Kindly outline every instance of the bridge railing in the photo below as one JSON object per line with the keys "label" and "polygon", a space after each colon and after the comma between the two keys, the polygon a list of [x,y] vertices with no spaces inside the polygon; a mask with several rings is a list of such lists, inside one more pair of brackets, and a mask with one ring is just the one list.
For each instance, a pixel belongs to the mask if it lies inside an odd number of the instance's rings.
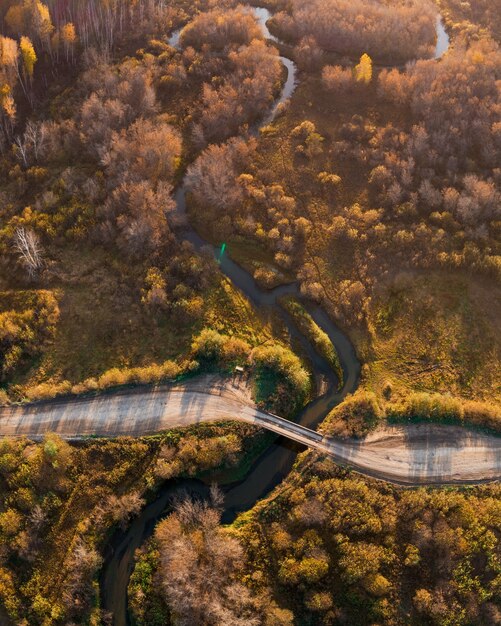
{"label": "bridge railing", "polygon": [[315,431],[281,417],[268,413],[264,416],[260,411],[259,421],[268,423],[289,433],[292,431],[305,438],[315,442],[320,442],[324,440],[324,437],[319,433]]}

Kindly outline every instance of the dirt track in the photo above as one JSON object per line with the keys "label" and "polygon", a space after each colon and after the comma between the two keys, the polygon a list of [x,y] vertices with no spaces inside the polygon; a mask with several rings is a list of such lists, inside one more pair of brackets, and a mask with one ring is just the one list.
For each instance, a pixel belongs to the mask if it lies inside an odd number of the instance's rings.
{"label": "dirt track", "polygon": [[191,425],[206,421],[234,419],[257,424],[331,455],[337,461],[362,473],[405,484],[434,484],[479,482],[501,478],[501,438],[482,434],[458,427],[421,425],[389,426],[378,429],[363,441],[331,439],[256,409],[245,386],[229,383],[223,384],[219,379],[207,377],[190,381],[183,385],[137,390],[88,398],[64,400],[25,406],[4,407],[0,409],[0,436],[26,436],[36,439],[51,431],[70,439],[93,435],[113,437],[127,435],[136,436],[149,434],[175,427]]}

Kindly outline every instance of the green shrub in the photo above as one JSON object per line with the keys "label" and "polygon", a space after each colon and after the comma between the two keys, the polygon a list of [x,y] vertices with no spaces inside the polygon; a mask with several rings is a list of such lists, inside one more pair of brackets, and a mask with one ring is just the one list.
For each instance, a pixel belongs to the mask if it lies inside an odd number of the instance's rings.
{"label": "green shrub", "polygon": [[202,365],[209,366],[217,366],[223,369],[230,369],[236,365],[246,363],[248,359],[251,349],[250,345],[245,341],[237,337],[233,337],[219,333],[215,330],[206,328],[202,330],[198,336],[192,341],[192,352],[195,357]]}
{"label": "green shrub", "polygon": [[228,338],[214,330],[210,329],[203,329],[200,333],[192,342],[191,348],[194,355],[201,362],[213,363],[218,361],[221,357],[223,352],[223,347]]}
{"label": "green shrub", "polygon": [[290,350],[277,344],[256,347],[251,354],[251,360],[256,372],[256,400],[261,404],[285,415],[290,415],[303,405],[311,390],[311,384],[309,374],[302,365],[300,359]]}
{"label": "green shrub", "polygon": [[329,413],[322,425],[322,430],[327,434],[334,434],[340,436],[362,437],[375,427],[384,416],[384,412],[379,403],[375,394],[364,390],[359,390],[354,394],[349,396]]}
{"label": "green shrub", "polygon": [[296,325],[303,335],[307,337],[314,346],[316,351],[325,359],[337,376],[339,383],[339,389],[343,384],[343,372],[336,349],[326,333],[320,328],[302,305],[292,298],[283,298],[281,303],[287,311],[292,317]]}
{"label": "green shrub", "polygon": [[158,585],[155,584],[155,579],[154,575],[158,568],[158,564],[159,554],[153,542],[144,553],[140,553],[129,583],[128,592],[130,608],[133,615],[136,626],[163,626],[170,623],[169,612],[159,592]]}
{"label": "green shrub", "polygon": [[412,419],[423,419],[435,421],[462,421],[464,418],[464,409],[460,400],[452,397],[435,393],[412,393],[407,402],[406,415]]}

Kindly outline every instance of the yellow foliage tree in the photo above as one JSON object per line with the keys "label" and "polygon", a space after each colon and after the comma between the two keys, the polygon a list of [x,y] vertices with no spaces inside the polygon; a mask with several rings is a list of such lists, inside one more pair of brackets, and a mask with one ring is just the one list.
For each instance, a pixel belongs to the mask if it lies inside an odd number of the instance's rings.
{"label": "yellow foliage tree", "polygon": [[0,86],[0,106],[3,110],[9,119],[14,120],[16,112],[16,108],[14,100],[9,85],[5,84]]}
{"label": "yellow foliage tree", "polygon": [[62,41],[67,45],[71,45],[75,43],[77,38],[74,24],[68,21],[61,29],[61,33]]}
{"label": "yellow foliage tree", "polygon": [[35,50],[33,45],[31,41],[28,37],[21,37],[20,46],[24,67],[26,73],[31,79],[33,76],[34,68],[37,58]]}
{"label": "yellow foliage tree", "polygon": [[363,82],[366,84],[370,83],[372,79],[372,60],[370,56],[366,53],[361,56],[359,64],[355,66],[354,70],[355,78],[358,82]]}
{"label": "yellow foliage tree", "polygon": [[73,23],[69,22],[61,28],[61,39],[63,43],[65,48],[66,56],[67,60],[69,59],[70,51],[72,54],[77,38],[75,27]]}
{"label": "yellow foliage tree", "polygon": [[11,616],[16,614],[19,608],[20,603],[17,595],[15,582],[12,573],[7,569],[2,567],[0,570],[0,597],[5,608]]}
{"label": "yellow foliage tree", "polygon": [[0,77],[2,81],[8,83],[11,88],[14,86],[16,78],[18,62],[18,46],[16,41],[8,37],[0,36]]}
{"label": "yellow foliage tree", "polygon": [[43,3],[39,0],[25,0],[25,9],[30,18],[31,32],[41,41],[50,43],[50,37],[54,30],[48,6]]}
{"label": "yellow foliage tree", "polygon": [[474,50],[471,56],[472,63],[476,65],[483,64],[485,61],[485,57],[480,50]]}
{"label": "yellow foliage tree", "polygon": [[7,12],[5,17],[5,21],[12,32],[17,35],[21,35],[25,28],[25,11],[24,7],[20,4],[16,4],[11,6]]}

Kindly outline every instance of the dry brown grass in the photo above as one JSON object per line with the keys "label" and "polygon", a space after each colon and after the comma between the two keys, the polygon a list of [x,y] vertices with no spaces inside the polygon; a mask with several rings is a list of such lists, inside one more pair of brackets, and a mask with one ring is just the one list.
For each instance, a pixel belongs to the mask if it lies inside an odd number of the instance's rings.
{"label": "dry brown grass", "polygon": [[477,278],[438,273],[402,274],[390,283],[381,286],[371,305],[369,322],[370,334],[367,343],[368,385],[379,393],[390,382],[395,394],[404,396],[411,390],[432,391],[501,403],[501,289]]}

